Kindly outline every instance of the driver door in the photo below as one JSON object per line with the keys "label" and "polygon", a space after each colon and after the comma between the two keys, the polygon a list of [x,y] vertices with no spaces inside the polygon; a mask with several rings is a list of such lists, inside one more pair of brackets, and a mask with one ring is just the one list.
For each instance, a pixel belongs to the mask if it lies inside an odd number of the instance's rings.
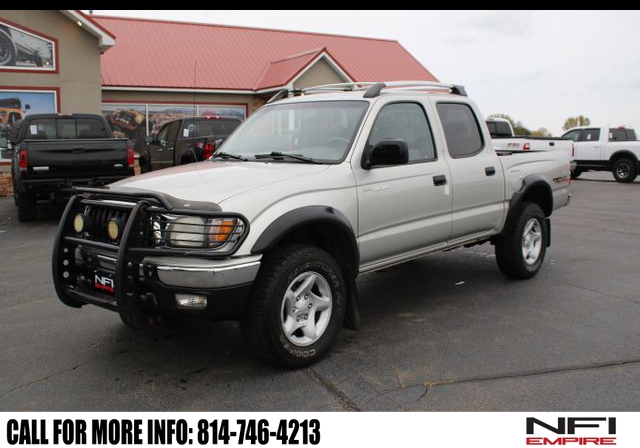
{"label": "driver door", "polygon": [[152,170],[157,170],[173,166],[174,164],[174,148],[178,131],[181,121],[174,121],[164,125],[158,133],[155,141],[148,146],[149,156],[150,157]]}
{"label": "driver door", "polygon": [[407,254],[444,244],[449,236],[451,229],[451,216],[452,198],[450,192],[450,176],[447,162],[438,151],[431,125],[430,109],[420,102],[409,101],[388,103],[380,108],[369,134],[366,145],[372,147],[378,140],[391,138],[406,140],[409,151],[409,163],[390,166],[376,166],[369,169],[363,169],[360,158],[351,160],[356,179],[358,198],[358,237],[362,264],[365,269]]}

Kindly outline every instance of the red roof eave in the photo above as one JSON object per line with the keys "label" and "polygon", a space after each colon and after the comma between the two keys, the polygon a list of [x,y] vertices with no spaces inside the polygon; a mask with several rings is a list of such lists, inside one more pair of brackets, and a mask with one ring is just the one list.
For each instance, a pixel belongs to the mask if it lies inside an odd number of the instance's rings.
{"label": "red roof eave", "polygon": [[115,40],[116,36],[111,32],[88,15],[84,13],[80,10],[74,10],[75,12],[79,14],[86,20],[95,26]]}

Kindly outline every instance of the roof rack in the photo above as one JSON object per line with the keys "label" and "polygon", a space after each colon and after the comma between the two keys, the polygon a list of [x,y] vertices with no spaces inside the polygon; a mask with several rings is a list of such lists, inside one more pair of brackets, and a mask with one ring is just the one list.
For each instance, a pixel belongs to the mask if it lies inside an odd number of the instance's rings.
{"label": "roof rack", "polygon": [[426,81],[391,81],[389,82],[355,82],[331,84],[315,86],[299,90],[297,89],[292,90],[284,89],[275,94],[267,103],[268,104],[279,100],[286,97],[290,94],[294,95],[302,95],[318,93],[327,93],[343,91],[359,91],[366,90],[363,98],[373,98],[379,96],[386,91],[415,91],[438,90],[446,90],[456,95],[467,96],[465,88],[460,85]]}

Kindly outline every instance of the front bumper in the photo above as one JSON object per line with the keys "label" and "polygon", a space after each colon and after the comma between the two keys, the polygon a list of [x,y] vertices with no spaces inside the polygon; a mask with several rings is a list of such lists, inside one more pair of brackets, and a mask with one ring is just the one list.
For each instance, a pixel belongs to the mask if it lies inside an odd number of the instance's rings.
{"label": "front bumper", "polygon": [[208,260],[152,257],[144,258],[143,263],[149,266],[149,269],[156,271],[160,282],[169,286],[185,288],[225,288],[252,283],[256,278],[260,265],[260,256],[234,258],[227,260]]}
{"label": "front bumper", "polygon": [[[125,322],[136,326],[134,321],[140,321],[140,316],[184,314],[217,320],[238,319],[243,313],[260,266],[261,255],[233,257],[233,253],[216,254],[146,248],[141,245],[142,237],[138,236],[142,221],[148,217],[147,212],[152,208],[156,211],[163,207],[143,200],[127,205],[130,210],[119,244],[109,244],[80,237],[72,230],[71,222],[77,210],[97,201],[92,197],[74,196],[69,202],[60,223],[53,254],[53,275],[56,292],[63,303],[76,307],[86,304],[93,304],[118,312]],[[178,305],[176,294],[196,295],[206,298],[206,307],[190,309]],[[107,205],[124,208],[123,204],[112,201]],[[203,211],[211,217],[221,212]],[[189,210],[193,215],[199,211]],[[172,208],[172,213],[180,211]]]}

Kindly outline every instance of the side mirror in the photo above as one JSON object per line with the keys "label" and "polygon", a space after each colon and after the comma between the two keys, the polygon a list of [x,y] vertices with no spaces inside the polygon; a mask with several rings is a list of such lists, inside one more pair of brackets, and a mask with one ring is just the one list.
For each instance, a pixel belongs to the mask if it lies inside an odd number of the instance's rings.
{"label": "side mirror", "polygon": [[149,135],[144,138],[144,142],[147,144],[153,143],[154,139],[154,137],[150,135]]}
{"label": "side mirror", "polygon": [[223,143],[225,141],[222,139],[217,139],[213,142],[213,147],[215,152]]}
{"label": "side mirror", "polygon": [[31,108],[30,104],[25,104],[25,110],[30,110]]}
{"label": "side mirror", "polygon": [[0,148],[8,148],[8,142],[7,138],[2,137],[1,139],[0,137]]}
{"label": "side mirror", "polygon": [[161,140],[159,142],[161,146],[167,146],[165,145],[169,142],[165,139],[159,139]]}
{"label": "side mirror", "polygon": [[387,165],[394,165],[407,164],[409,159],[408,152],[408,145],[404,139],[382,139],[373,146],[373,147],[366,150],[364,159],[362,165],[363,169],[369,169],[374,166]]}

